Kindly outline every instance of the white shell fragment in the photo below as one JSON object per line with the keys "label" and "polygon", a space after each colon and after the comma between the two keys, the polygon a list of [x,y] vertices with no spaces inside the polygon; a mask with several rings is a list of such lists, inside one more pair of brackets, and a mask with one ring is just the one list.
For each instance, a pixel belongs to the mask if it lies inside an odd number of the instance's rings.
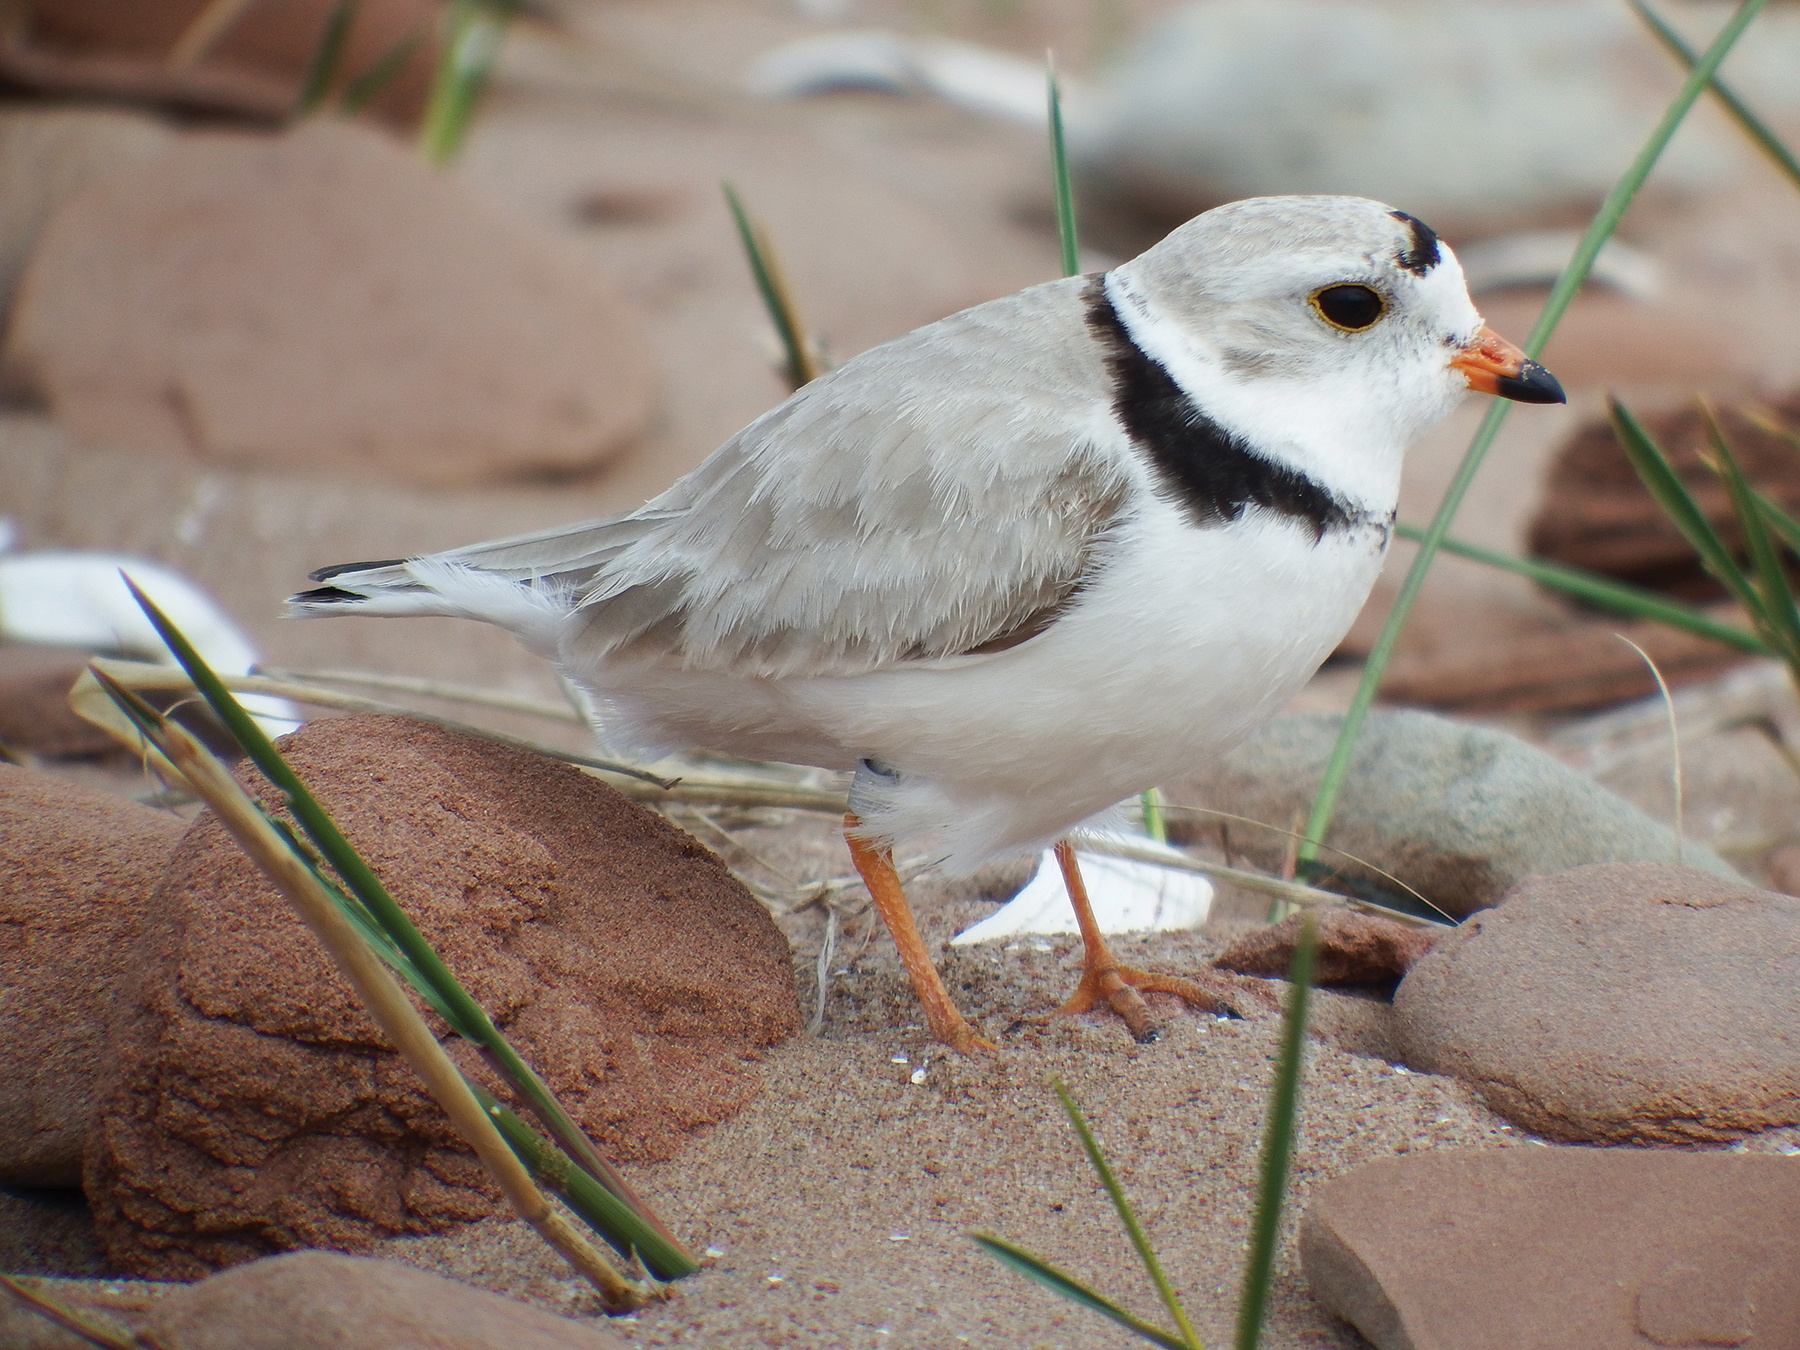
{"label": "white shell fragment", "polygon": [[[1208,916],[1214,893],[1212,883],[1204,876],[1137,861],[1078,851],[1077,855],[1095,916],[1103,933],[1187,930],[1202,924]],[[1024,934],[1073,934],[1079,930],[1054,853],[1047,849],[1032,880],[1006,906],[952,938],[952,946],[964,946]],[[1144,847],[1148,841],[1134,838],[1133,843]],[[1170,847],[1171,856],[1184,856]]]}
{"label": "white shell fragment", "polygon": [[[124,571],[183,632],[205,660],[221,675],[243,675],[252,671],[257,655],[248,638],[205,592],[180,574],[145,559],[96,551],[48,550],[0,555],[0,637],[8,641],[89,649],[172,665],[173,659],[119,575]],[[300,725],[300,713],[284,699],[245,694],[239,699],[271,737],[288,733]]]}

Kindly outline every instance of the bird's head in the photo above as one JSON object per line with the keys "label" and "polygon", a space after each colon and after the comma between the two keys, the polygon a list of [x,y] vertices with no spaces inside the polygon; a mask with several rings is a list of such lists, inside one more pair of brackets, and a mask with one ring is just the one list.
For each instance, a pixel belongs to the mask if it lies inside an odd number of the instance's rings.
{"label": "bird's head", "polygon": [[1114,274],[1139,332],[1154,339],[1166,364],[1226,420],[1286,423],[1336,423],[1408,442],[1446,414],[1471,389],[1525,402],[1564,402],[1559,382],[1517,347],[1486,328],[1471,300],[1455,254],[1425,224],[1399,210],[1360,197],[1314,196],[1258,198],[1228,204],[1194,218]]}

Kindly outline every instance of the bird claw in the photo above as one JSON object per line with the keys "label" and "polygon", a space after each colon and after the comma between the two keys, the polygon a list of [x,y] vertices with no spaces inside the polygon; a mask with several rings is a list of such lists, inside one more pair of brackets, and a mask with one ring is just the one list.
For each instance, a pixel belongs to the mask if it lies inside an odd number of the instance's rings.
{"label": "bird claw", "polygon": [[1136,1042],[1149,1044],[1161,1034],[1140,991],[1169,992],[1201,1010],[1243,1016],[1246,1001],[1270,1006],[1273,998],[1262,987],[1262,981],[1248,981],[1238,977],[1206,976],[1203,982],[1179,976],[1152,973],[1116,964],[1085,969],[1073,994],[1053,1015],[1064,1016],[1089,1012],[1103,1003],[1121,1016]]}
{"label": "bird claw", "polygon": [[981,1037],[953,1006],[949,1006],[947,1017],[938,1009],[928,1006],[926,1010],[928,1029],[933,1039],[960,1053],[973,1057],[982,1054],[999,1052],[998,1045]]}

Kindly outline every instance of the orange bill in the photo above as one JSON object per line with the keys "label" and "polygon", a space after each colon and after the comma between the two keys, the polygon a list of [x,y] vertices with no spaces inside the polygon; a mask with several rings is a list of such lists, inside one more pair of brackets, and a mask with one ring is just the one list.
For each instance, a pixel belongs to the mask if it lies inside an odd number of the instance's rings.
{"label": "orange bill", "polygon": [[1566,403],[1566,396],[1558,381],[1543,366],[1527,357],[1521,349],[1484,325],[1472,341],[1461,349],[1448,364],[1463,373],[1470,389],[1525,403]]}

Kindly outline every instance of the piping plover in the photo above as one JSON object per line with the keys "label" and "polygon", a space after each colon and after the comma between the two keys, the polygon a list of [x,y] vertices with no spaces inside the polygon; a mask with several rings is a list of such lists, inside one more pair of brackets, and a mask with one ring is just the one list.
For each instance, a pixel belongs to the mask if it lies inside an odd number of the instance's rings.
{"label": "piping plover", "polygon": [[[954,315],[851,359],[756,420],[670,489],[634,513],[406,560],[325,567],[291,604],[299,615],[460,615],[506,626],[590,696],[606,741],[651,751],[690,747],[854,771],[846,828],[853,856],[898,947],[938,1040],[968,1051],[981,1043],[939,981],[890,864],[896,839],[929,846],[952,870],[1040,848],[1083,820],[1240,739],[1281,707],[1333,649],[1365,600],[1390,538],[1404,448],[1473,389],[1529,402],[1562,402],[1556,380],[1481,323],[1452,252],[1415,218],[1360,197],[1292,197],[1243,200],[1196,217],[1137,258],[1104,274],[1053,281]],[[1083,978],[1066,1012],[1110,1002],[1140,1036],[1150,1029],[1139,987],[1209,1001],[1197,984],[1119,967],[1088,915]],[[1087,913],[1072,852],[1059,849],[1079,915]]]}

